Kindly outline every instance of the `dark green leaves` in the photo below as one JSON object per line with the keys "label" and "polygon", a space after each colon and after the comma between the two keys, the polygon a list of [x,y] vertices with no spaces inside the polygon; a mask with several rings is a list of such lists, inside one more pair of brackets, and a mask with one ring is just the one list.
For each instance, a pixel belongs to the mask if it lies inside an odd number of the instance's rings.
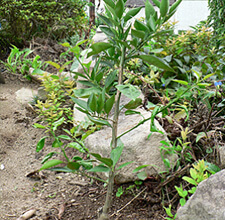
{"label": "dark green leaves", "polygon": [[135,109],[139,106],[142,105],[142,99],[138,98],[134,99],[136,100],[132,100],[124,106],[124,108],[129,109]]}
{"label": "dark green leaves", "polygon": [[160,11],[161,17],[165,17],[168,11],[169,7],[169,0],[161,0],[160,7]]}
{"label": "dark green leaves", "polygon": [[174,71],[165,60],[162,59],[153,55],[141,55],[137,57],[140,58],[144,61],[159,68],[173,72],[174,72]]}
{"label": "dark green leaves", "polygon": [[121,19],[124,11],[124,1],[122,0],[118,0],[115,6],[115,13],[119,19]]}
{"label": "dark green leaves", "polygon": [[102,156],[96,153],[92,153],[90,154],[96,158],[96,159],[104,164],[108,167],[112,167],[113,163],[112,159],[108,158],[100,157]]}
{"label": "dark green leaves", "polygon": [[125,15],[123,19],[124,19],[125,23],[126,22],[131,19],[140,12],[141,8],[142,7],[137,7],[139,8],[135,8],[128,11],[126,15]]}
{"label": "dark green leaves", "polygon": [[103,42],[99,42],[92,44],[91,48],[92,50],[92,51],[88,53],[87,57],[89,57],[93,55],[97,54],[110,48],[111,47],[113,46],[109,43]]}
{"label": "dark green leaves", "polygon": [[39,171],[46,169],[48,169],[54,166],[64,163],[63,161],[54,159],[54,160],[47,161],[40,169]]}

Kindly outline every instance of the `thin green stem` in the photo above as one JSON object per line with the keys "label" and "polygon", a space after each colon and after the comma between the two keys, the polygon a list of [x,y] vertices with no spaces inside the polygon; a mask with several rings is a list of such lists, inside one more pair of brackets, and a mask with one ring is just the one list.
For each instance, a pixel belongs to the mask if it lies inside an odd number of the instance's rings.
{"label": "thin green stem", "polygon": [[[110,169],[109,176],[107,191],[105,203],[103,207],[103,211],[99,219],[100,220],[105,220],[109,219],[108,214],[110,206],[111,208],[113,190],[114,184],[115,169],[111,167]],[[112,133],[111,150],[115,149],[117,146],[117,134],[118,126],[119,112],[120,100],[121,94],[119,90],[117,90],[115,106],[115,110],[113,120]],[[122,51],[120,63],[120,69],[118,79],[118,85],[122,84],[123,82],[123,76],[125,57],[126,49],[123,45],[122,47]]]}

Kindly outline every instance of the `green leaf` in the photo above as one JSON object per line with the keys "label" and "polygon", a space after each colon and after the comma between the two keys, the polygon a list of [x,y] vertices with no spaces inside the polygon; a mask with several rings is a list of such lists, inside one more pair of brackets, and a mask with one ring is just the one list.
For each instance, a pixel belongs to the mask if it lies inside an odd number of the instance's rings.
{"label": "green leaf", "polygon": [[187,203],[186,202],[185,198],[181,198],[180,201],[181,206],[183,206]]}
{"label": "green leaf", "polygon": [[202,88],[208,87],[212,85],[211,83],[198,83],[196,84],[200,87],[204,87]]}
{"label": "green leaf", "polygon": [[172,79],[174,80],[171,80],[180,84],[185,85],[187,86],[188,84],[188,82],[181,80]]}
{"label": "green leaf", "polygon": [[193,185],[197,186],[198,184],[195,180],[189,177],[184,176],[182,179]]}
{"label": "green leaf", "polygon": [[214,75],[216,74],[214,73],[210,74],[209,74],[204,77],[203,80],[205,80],[209,78]]}
{"label": "green leaf", "polygon": [[133,29],[131,31],[131,35],[135,37],[139,38],[143,40],[144,39],[146,34],[145,33],[144,31],[141,31]]}
{"label": "green leaf", "polygon": [[37,128],[44,129],[47,127],[37,123],[34,123],[33,127]]}
{"label": "green leaf", "polygon": [[160,108],[160,106],[156,106],[153,111],[151,116],[150,131],[153,132],[157,132],[162,133],[162,131],[159,131],[155,125],[155,120],[154,120],[156,116],[159,112]]}
{"label": "green leaf", "polygon": [[48,169],[54,166],[64,163],[64,161],[54,159],[54,160],[47,161],[39,170],[40,171],[46,169]]}
{"label": "green leaf", "polygon": [[106,166],[111,167],[113,166],[113,162],[112,159],[108,158],[101,157],[101,155],[100,154],[92,153],[90,154],[93,156],[99,161],[105,164]]}
{"label": "green leaf", "polygon": [[113,31],[112,32],[111,28],[105,26],[101,26],[99,27],[102,32],[106,34],[106,36],[113,37],[115,37],[115,35]]}
{"label": "green leaf", "polygon": [[112,26],[112,21],[111,23],[110,19],[107,18],[107,17],[100,14],[98,14],[98,17],[106,24],[110,27]]}
{"label": "green leaf", "polygon": [[97,100],[97,110],[96,110],[99,115],[102,111],[104,107],[104,98],[102,94],[100,94]]}
{"label": "green leaf", "polygon": [[42,150],[45,144],[45,139],[49,137],[47,136],[45,136],[41,138],[38,142],[36,148],[36,152],[38,152]]}
{"label": "green leaf", "polygon": [[189,193],[194,194],[195,193],[197,188],[196,187],[192,187],[190,190],[188,190]]}
{"label": "green leaf", "polygon": [[86,153],[86,152],[80,144],[76,142],[72,142],[68,144],[67,147],[73,148],[77,150],[82,153]]}
{"label": "green leaf", "polygon": [[124,0],[118,0],[115,6],[115,13],[119,19],[121,19],[123,15],[124,9]]}
{"label": "green leaf", "polygon": [[95,94],[92,93],[88,99],[88,102],[87,102],[90,109],[94,112],[96,112],[97,108],[97,99],[95,95]]}
{"label": "green leaf", "polygon": [[113,166],[114,168],[120,158],[124,147],[123,143],[121,146],[118,146],[111,151],[110,159],[111,158],[113,162]]}
{"label": "green leaf", "polygon": [[68,162],[67,167],[72,170],[78,170],[80,168],[80,164],[76,162]]}
{"label": "green leaf", "polygon": [[156,0],[152,0],[155,5],[159,8],[160,8],[160,1]]}
{"label": "green leaf", "polygon": [[144,181],[145,180],[146,180],[148,176],[146,172],[144,171],[141,172],[137,174],[137,175],[139,179]]}
{"label": "green leaf", "polygon": [[125,115],[130,115],[137,114],[142,116],[140,112],[132,110],[127,110],[126,112],[125,110]]}
{"label": "green leaf", "polygon": [[119,170],[128,165],[134,162],[135,161],[128,161],[130,162],[126,162],[122,164],[118,167],[117,166],[116,170]]}
{"label": "green leaf", "polygon": [[95,118],[89,115],[87,115],[89,119],[89,120],[98,125],[105,125],[111,127],[112,127],[110,123],[108,121],[100,119]]}
{"label": "green leaf", "polygon": [[140,98],[136,98],[135,100],[131,100],[130,102],[125,105],[124,104],[124,108],[129,109],[135,109],[139,106],[142,105],[142,99]]}
{"label": "green leaf", "polygon": [[161,0],[160,7],[160,11],[161,17],[165,17],[169,9],[169,0]]}
{"label": "green leaf", "polygon": [[138,167],[133,170],[132,173],[135,173],[146,167],[151,166],[149,165],[142,165]]}
{"label": "green leaf", "polygon": [[208,171],[212,174],[214,174],[222,170],[217,166],[214,164],[210,163],[206,161],[205,160],[205,165],[208,166],[206,169]]}
{"label": "green leaf", "polygon": [[155,10],[153,6],[150,2],[149,0],[146,0],[145,5],[145,13],[146,21],[148,21],[149,20],[151,15],[153,16],[155,14]]}
{"label": "green leaf", "polygon": [[123,19],[124,19],[125,23],[126,22],[131,19],[139,13],[142,7],[137,7],[139,8],[136,8],[129,10],[126,14]]}
{"label": "green leaf", "polygon": [[53,127],[53,131],[55,131],[56,130],[58,126],[62,125],[65,120],[65,118],[63,117],[58,120],[52,123]]}
{"label": "green leaf", "polygon": [[115,94],[109,98],[106,102],[104,108],[106,114],[108,115],[110,112],[115,102]]}
{"label": "green leaf", "polygon": [[200,132],[199,134],[198,132],[196,139],[196,144],[201,138],[206,137],[207,137],[207,136],[205,132]]}
{"label": "green leaf", "polygon": [[72,140],[72,138],[66,135],[59,135],[58,138],[66,140]]}
{"label": "green leaf", "polygon": [[96,166],[86,172],[109,172],[110,171],[109,167],[107,167],[103,165],[100,165]]}
{"label": "green leaf", "polygon": [[115,6],[114,2],[111,0],[104,0],[105,3],[111,7],[114,8]]}
{"label": "green leaf", "polygon": [[89,110],[87,106],[87,102],[83,100],[72,97],[71,98],[74,102],[75,103],[81,107],[82,108],[86,110],[87,112]]}
{"label": "green leaf", "polygon": [[130,84],[125,84],[127,85],[117,85],[116,88],[123,94],[129,98],[133,100],[134,100],[139,96],[140,96],[141,93],[139,89],[136,87]]}
{"label": "green leaf", "polygon": [[135,20],[134,26],[137,31],[144,31],[142,32],[148,33],[149,31],[148,27],[142,22],[138,20]]}
{"label": "green leaf", "polygon": [[115,70],[111,72],[107,77],[105,81],[105,87],[108,89],[111,85],[112,87],[112,85],[114,82],[116,78],[117,74],[117,70]]}
{"label": "green leaf", "polygon": [[92,93],[100,93],[101,91],[99,88],[95,87],[90,87],[92,88],[80,89],[75,89],[74,91],[74,95],[77,97],[81,98],[85,98],[89,97]]}
{"label": "green leaf", "polygon": [[98,42],[91,45],[93,46],[89,47],[93,50],[87,54],[87,58],[93,55],[97,54],[110,48],[111,47],[113,46],[109,43],[103,42]]}
{"label": "green leaf", "polygon": [[52,144],[53,149],[54,148],[58,148],[62,146],[64,144],[57,138],[56,137],[53,143]]}
{"label": "green leaf", "polygon": [[41,162],[41,164],[43,164],[48,160],[51,158],[53,157],[51,156],[55,156],[53,155],[57,154],[57,152],[51,152],[47,154]]}
{"label": "green leaf", "polygon": [[144,61],[159,68],[170,71],[174,72],[174,71],[165,60],[162,59],[153,55],[141,55],[137,57],[140,58]]}
{"label": "green leaf", "polygon": [[172,12],[176,11],[177,8],[182,1],[183,0],[178,0],[170,7],[169,12],[169,14],[174,13]]}
{"label": "green leaf", "polygon": [[60,69],[60,65],[52,61],[48,61],[44,62],[47,63],[53,66],[54,67],[59,70]]}

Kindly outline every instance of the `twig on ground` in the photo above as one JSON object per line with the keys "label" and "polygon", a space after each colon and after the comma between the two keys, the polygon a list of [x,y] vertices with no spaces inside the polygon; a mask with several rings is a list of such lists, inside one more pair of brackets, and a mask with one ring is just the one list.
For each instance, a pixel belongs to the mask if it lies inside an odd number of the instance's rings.
{"label": "twig on ground", "polygon": [[113,213],[110,217],[114,217],[112,216],[116,215],[124,209],[129,205],[138,197],[148,188],[146,187],[140,192],[131,200],[124,206],[120,209]]}

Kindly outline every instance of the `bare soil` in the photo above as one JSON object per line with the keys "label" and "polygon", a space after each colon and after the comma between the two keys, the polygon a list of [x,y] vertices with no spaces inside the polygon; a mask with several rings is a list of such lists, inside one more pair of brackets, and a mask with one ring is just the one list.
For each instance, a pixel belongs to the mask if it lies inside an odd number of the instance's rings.
{"label": "bare soil", "polygon": [[[100,212],[105,200],[106,189],[101,182],[94,181],[77,175],[65,173],[57,173],[48,171],[40,172],[36,171],[41,167],[41,161],[44,157],[50,148],[46,147],[43,152],[39,153],[35,151],[38,140],[46,134],[40,129],[32,128],[33,123],[37,120],[37,115],[28,109],[16,100],[15,92],[23,87],[35,89],[40,85],[27,81],[20,77],[10,75],[4,71],[5,84],[0,84],[0,208],[1,206],[0,219],[5,220],[17,219],[24,213],[35,208],[35,214],[29,219],[42,220],[58,219],[65,220],[97,219],[98,213]],[[134,188],[126,192],[119,198],[115,197],[111,211],[111,219],[154,220],[164,219],[165,214],[161,204],[161,199],[159,195],[152,192],[154,187],[159,183],[154,179],[145,182],[140,188]],[[132,184],[123,185],[124,189]],[[115,194],[118,187],[116,185]]]}

